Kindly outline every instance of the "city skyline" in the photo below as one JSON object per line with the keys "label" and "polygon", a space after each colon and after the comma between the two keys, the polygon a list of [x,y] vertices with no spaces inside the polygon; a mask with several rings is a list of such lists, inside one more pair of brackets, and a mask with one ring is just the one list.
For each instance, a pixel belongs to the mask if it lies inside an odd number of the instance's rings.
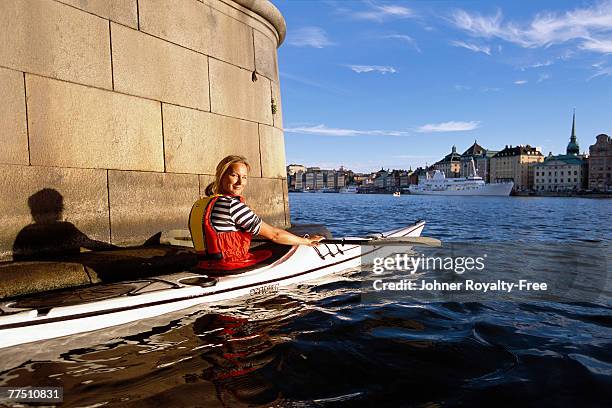
{"label": "city skyline", "polygon": [[341,165],[358,172],[370,172],[382,168],[414,168],[439,161],[454,144],[461,153],[475,141],[487,149],[498,150],[509,144],[539,146],[543,155],[563,153],[571,132],[572,112],[575,107],[578,142],[582,151],[587,151],[598,133],[610,133],[609,109],[612,105],[612,1],[589,1],[578,4],[568,1],[545,1],[534,4],[516,4],[509,2],[426,2],[332,1],[302,2],[274,0],[287,21],[287,38],[279,50],[279,58],[287,163],[303,163],[324,168],[337,168]]}
{"label": "city skyline", "polygon": [[[319,168],[324,171],[340,170],[351,171],[357,173],[368,174],[375,173],[382,170],[391,171],[397,170],[402,171],[416,170],[419,168],[426,169],[434,165],[443,160],[446,155],[455,147],[458,154],[461,155],[469,149],[475,144],[481,145],[475,139],[468,147],[462,149],[455,145],[448,148],[447,151],[439,155],[439,158],[431,162],[427,162],[423,165],[415,166],[409,163],[406,167],[400,167],[394,168],[383,166],[379,168],[366,171],[356,171],[345,165],[343,165],[336,167],[326,168],[316,165],[311,165],[308,163],[299,163],[287,161],[287,168],[294,166],[303,166],[307,168]],[[580,155],[588,156],[589,147],[597,142],[594,137],[592,143],[588,143],[584,147],[580,146]],[[519,147],[520,145],[507,144],[497,148],[488,148],[487,150],[498,152],[508,147]],[[565,150],[562,152],[541,152],[543,156],[563,154]],[[530,147],[539,148],[539,147],[530,145]],[[566,139],[569,141],[570,137]]]}

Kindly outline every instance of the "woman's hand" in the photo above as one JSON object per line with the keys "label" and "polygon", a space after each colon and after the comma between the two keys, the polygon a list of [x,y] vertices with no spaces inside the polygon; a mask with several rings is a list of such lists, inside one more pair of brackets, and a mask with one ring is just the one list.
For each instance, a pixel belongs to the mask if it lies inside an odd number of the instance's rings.
{"label": "woman's hand", "polygon": [[305,238],[308,242],[306,245],[313,247],[318,246],[320,241],[324,239],[325,239],[325,237],[317,235],[312,236],[306,237]]}

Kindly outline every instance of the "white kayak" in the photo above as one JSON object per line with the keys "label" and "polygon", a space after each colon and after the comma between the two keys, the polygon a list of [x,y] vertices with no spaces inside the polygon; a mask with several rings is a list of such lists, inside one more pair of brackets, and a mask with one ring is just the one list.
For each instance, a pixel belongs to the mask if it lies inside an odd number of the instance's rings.
{"label": "white kayak", "polygon": [[[36,295],[0,302],[0,348],[97,330],[154,317],[192,307],[201,304],[218,302],[235,298],[264,295],[278,291],[279,287],[319,278],[329,274],[361,266],[361,256],[379,250],[380,246],[362,246],[349,243],[353,238],[346,238],[346,242],[320,245],[316,247],[266,244],[273,250],[274,256],[268,261],[232,275],[216,275],[213,270],[205,273],[185,272],[119,283],[101,284],[85,287],[67,289],[49,294]],[[419,237],[425,225],[425,221],[419,221],[412,225],[377,235],[377,238]]]}

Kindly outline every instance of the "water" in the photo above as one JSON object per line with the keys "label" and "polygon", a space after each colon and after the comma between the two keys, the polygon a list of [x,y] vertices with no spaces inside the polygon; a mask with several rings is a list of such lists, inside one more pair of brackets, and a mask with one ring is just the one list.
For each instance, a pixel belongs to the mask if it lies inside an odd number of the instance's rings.
{"label": "water", "polygon": [[584,271],[599,284],[584,286],[579,293],[588,301],[445,301],[429,303],[417,299],[364,296],[364,272],[350,271],[318,283],[308,283],[281,291],[277,295],[178,313],[153,323],[142,322],[98,333],[39,343],[0,353],[0,386],[48,385],[64,387],[65,406],[264,406],[299,407],[358,406],[608,406],[612,398],[612,301],[609,286],[611,200],[552,198],[496,198],[313,194],[289,194],[293,223],[326,223],[337,237],[391,229],[423,217],[427,222],[424,235],[440,238],[451,248],[499,249],[488,273],[494,278],[505,276],[518,259],[535,274],[554,272],[557,264]]}

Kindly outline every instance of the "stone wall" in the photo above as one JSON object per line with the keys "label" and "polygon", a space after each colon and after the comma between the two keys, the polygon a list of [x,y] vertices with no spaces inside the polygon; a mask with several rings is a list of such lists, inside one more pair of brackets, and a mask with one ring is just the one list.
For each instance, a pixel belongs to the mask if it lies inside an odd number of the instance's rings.
{"label": "stone wall", "polygon": [[[91,239],[121,245],[140,244],[162,229],[186,228],[189,210],[213,176],[216,164],[225,154],[243,154],[251,161],[252,169],[246,200],[269,223],[281,226],[289,225],[277,55],[277,48],[284,38],[284,19],[268,0],[1,0],[0,7],[0,91],[4,101],[0,106],[0,259],[9,259],[17,234],[33,222],[33,211],[27,200],[42,189],[55,189],[63,198],[64,209],[57,221],[66,220]],[[272,113],[272,98],[279,109]]]}

